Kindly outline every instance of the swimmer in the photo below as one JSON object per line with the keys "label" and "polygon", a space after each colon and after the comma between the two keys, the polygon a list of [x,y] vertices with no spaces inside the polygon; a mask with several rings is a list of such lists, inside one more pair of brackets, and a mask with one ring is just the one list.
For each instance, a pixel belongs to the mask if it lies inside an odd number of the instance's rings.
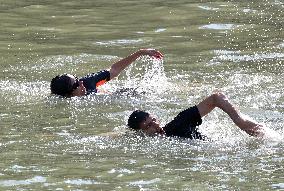
{"label": "swimmer", "polygon": [[77,77],[70,74],[59,75],[53,78],[50,85],[51,93],[57,95],[65,97],[82,96],[97,92],[97,87],[114,78],[117,76],[128,66],[141,56],[146,55],[160,59],[164,56],[158,51],[154,49],[141,49],[126,57],[113,64],[110,69],[99,71],[100,72],[90,74],[78,79]]}
{"label": "swimmer", "polygon": [[244,117],[230,102],[226,96],[222,93],[214,93],[195,106],[189,108],[181,112],[170,122],[163,127],[161,127],[159,122],[157,118],[150,114],[144,111],[138,110],[134,111],[130,116],[128,120],[128,127],[135,130],[139,130],[146,134],[150,136],[157,135],[161,135],[173,137],[178,137],[194,139],[199,139],[204,140],[205,136],[201,134],[198,130],[198,126],[202,124],[202,117],[206,115],[212,111],[216,107],[221,109],[229,115],[229,116],[237,126],[251,136],[260,137],[264,136],[263,126],[262,125]]}

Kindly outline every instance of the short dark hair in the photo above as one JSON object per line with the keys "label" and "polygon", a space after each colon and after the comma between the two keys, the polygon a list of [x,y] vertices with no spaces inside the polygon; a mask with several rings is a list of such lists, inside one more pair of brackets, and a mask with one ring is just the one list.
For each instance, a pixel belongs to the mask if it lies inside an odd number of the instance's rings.
{"label": "short dark hair", "polygon": [[148,117],[149,117],[149,113],[146,112],[141,110],[136,110],[129,116],[128,123],[128,127],[136,130],[140,129],[139,124],[143,121]]}
{"label": "short dark hair", "polygon": [[71,93],[72,89],[71,78],[66,74],[62,74],[64,75],[58,75],[52,79],[50,86],[51,92],[51,93],[63,96],[65,96]]}

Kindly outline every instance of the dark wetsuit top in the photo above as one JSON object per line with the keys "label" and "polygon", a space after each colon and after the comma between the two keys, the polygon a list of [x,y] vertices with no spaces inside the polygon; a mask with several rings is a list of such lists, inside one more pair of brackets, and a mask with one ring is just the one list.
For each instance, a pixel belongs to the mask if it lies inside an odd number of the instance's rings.
{"label": "dark wetsuit top", "polygon": [[173,136],[185,138],[195,139],[199,139],[203,140],[206,138],[198,131],[197,126],[201,125],[202,121],[200,114],[196,105],[193,107],[189,108],[179,113],[172,121],[165,125],[164,130],[167,136]]}
{"label": "dark wetsuit top", "polygon": [[83,81],[83,83],[86,89],[87,93],[88,94],[92,93],[96,93],[97,91],[97,87],[101,85],[110,80],[110,72],[106,70],[103,70],[96,73],[93,73],[89,74],[86,76],[79,79],[81,81]]}

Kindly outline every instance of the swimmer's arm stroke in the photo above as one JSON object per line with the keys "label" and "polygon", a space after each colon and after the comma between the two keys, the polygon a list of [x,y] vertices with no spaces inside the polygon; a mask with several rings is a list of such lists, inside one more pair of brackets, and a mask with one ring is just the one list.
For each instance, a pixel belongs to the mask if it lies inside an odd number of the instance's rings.
{"label": "swimmer's arm stroke", "polygon": [[197,107],[199,111],[201,117],[205,116],[206,115],[212,111],[213,109],[217,107],[221,109],[226,113],[229,115],[229,116],[237,126],[248,134],[252,136],[259,137],[264,137],[264,129],[265,127],[263,125],[256,122],[251,119],[246,117],[242,114],[240,112],[229,100],[223,93],[219,92],[217,92],[208,97],[198,104]]}
{"label": "swimmer's arm stroke", "polygon": [[112,79],[118,76],[121,72],[122,71],[128,66],[141,56],[147,55],[153,57],[160,59],[164,56],[158,51],[154,49],[141,49],[137,51],[122,59],[113,64],[109,70],[110,74],[110,79]]}

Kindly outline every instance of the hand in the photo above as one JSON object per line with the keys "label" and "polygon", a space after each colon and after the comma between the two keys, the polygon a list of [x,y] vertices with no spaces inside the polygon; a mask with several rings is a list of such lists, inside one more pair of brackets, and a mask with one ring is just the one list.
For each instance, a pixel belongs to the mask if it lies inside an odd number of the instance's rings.
{"label": "hand", "polygon": [[161,53],[158,51],[154,49],[150,49],[151,48],[147,49],[141,49],[139,50],[141,55],[146,55],[157,58],[158,59],[162,59],[163,57],[162,53]]}
{"label": "hand", "polygon": [[245,132],[250,135],[256,137],[264,137],[265,135],[264,126],[260,124],[257,124],[256,126],[246,129],[244,129]]}
{"label": "hand", "polygon": [[126,67],[132,63],[138,58],[143,55],[146,55],[154,57],[158,59],[162,59],[163,55],[158,51],[154,49],[141,49],[113,64],[112,65],[109,71],[110,71],[110,79],[112,79],[120,74],[120,72],[126,68]]}

